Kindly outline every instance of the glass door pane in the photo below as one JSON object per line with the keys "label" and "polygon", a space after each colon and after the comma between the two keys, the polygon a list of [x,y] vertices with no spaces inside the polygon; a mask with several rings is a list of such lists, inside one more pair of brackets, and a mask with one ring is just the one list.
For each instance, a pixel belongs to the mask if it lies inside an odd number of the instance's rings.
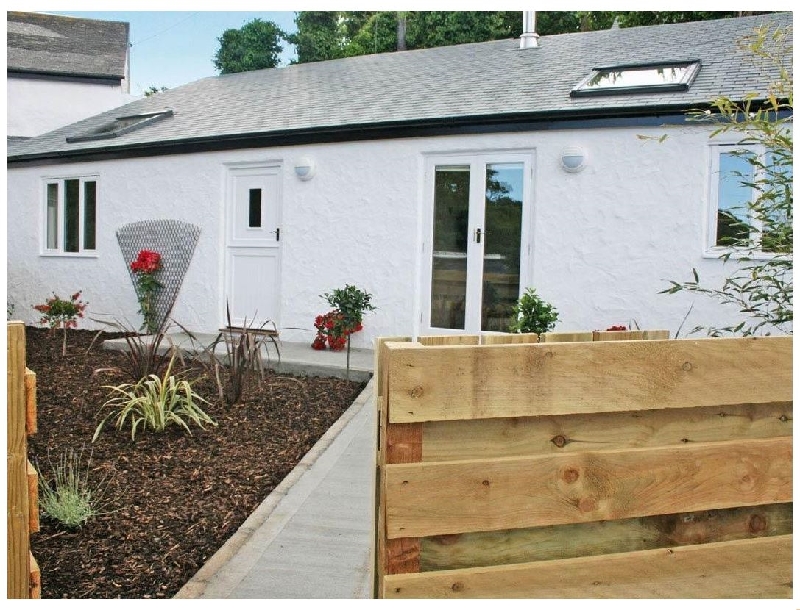
{"label": "glass door pane", "polygon": [[467,254],[470,186],[470,165],[440,166],[435,167],[434,190],[434,212],[430,321],[431,327],[449,329],[464,329],[467,291]]}
{"label": "glass door pane", "polygon": [[523,163],[486,164],[486,180],[484,234],[481,330],[507,332],[512,315],[512,310],[519,296],[521,236],[523,200]]}

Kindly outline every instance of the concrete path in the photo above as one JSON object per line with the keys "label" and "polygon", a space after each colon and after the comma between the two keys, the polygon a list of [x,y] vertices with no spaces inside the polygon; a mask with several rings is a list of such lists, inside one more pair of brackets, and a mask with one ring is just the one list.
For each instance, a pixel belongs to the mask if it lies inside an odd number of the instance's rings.
{"label": "concrete path", "polygon": [[373,388],[371,380],[355,402],[319,441],[297,466],[247,520],[234,535],[177,594],[175,598],[311,599],[347,599],[370,598],[372,593],[372,560],[375,440],[376,421]]}

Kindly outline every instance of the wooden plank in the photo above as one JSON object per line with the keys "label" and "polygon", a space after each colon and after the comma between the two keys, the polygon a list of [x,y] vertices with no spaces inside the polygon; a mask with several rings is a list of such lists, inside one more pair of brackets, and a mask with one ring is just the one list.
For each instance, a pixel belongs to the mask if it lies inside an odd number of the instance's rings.
{"label": "wooden plank", "polygon": [[386,344],[389,351],[387,367],[392,378],[389,421],[393,423],[623,411],[750,403],[760,404],[792,400],[792,337],[752,337],[748,338],[723,339],[533,344],[528,345],[415,347],[410,344]]}
{"label": "wooden plank", "polygon": [[591,331],[581,332],[565,332],[545,333],[540,336],[540,343],[581,342],[591,342],[593,339],[593,335]]}
{"label": "wooden plank", "polygon": [[29,553],[29,599],[41,599],[41,575],[38,563],[32,553]]}
{"label": "wooden plank", "polygon": [[422,453],[422,424],[390,424],[387,429],[386,448],[386,464],[399,464],[420,462]]}
{"label": "wooden plank", "polygon": [[384,392],[383,390],[385,381],[384,379],[386,370],[385,362],[387,352],[384,348],[386,343],[391,342],[410,342],[410,337],[378,337],[375,341],[374,359],[375,357],[374,370],[376,379],[375,388],[376,396],[383,396]]}
{"label": "wooden plank", "polygon": [[39,511],[38,488],[39,488],[38,473],[29,460],[26,467],[27,474],[27,480],[29,504],[28,527],[29,533],[34,533],[38,532],[40,527],[39,518]]}
{"label": "wooden plank", "polygon": [[386,366],[386,359],[388,354],[387,343],[410,341],[409,337],[384,337],[376,340],[375,387],[376,416],[377,422],[375,492],[375,533],[373,559],[373,593],[376,598],[382,593],[387,557],[385,526],[385,484],[383,474],[386,462],[387,396],[384,389],[388,383],[388,370]]}
{"label": "wooden plank", "polygon": [[482,345],[519,344],[539,343],[539,336],[535,333],[503,333],[501,334],[487,334],[482,336]]}
{"label": "wooden plank", "polygon": [[422,336],[418,337],[418,342],[424,346],[462,345],[478,345],[480,342],[480,335],[431,335],[429,336]]}
{"label": "wooden plank", "polygon": [[639,340],[644,340],[644,331],[638,330],[630,330],[628,331],[593,331],[593,341],[616,341]]}
{"label": "wooden plank", "polygon": [[670,339],[670,330],[645,330],[643,340],[666,340]]}
{"label": "wooden plank", "polygon": [[36,390],[36,374],[31,370],[26,368],[25,375],[26,418],[26,429],[28,436],[37,433],[37,413]]}
{"label": "wooden plank", "polygon": [[479,532],[426,537],[421,540],[420,572],[520,563],[634,551],[769,536],[791,534],[793,526],[792,503],[759,506],[655,516],[621,520],[488,532]]}
{"label": "wooden plank", "polygon": [[762,405],[734,405],[722,407],[702,407],[690,409],[666,409],[553,417],[505,418],[473,420],[427,422],[423,424],[422,462],[426,462],[563,453],[631,447],[649,447],[687,443],[720,441],[741,438],[765,438],[792,435],[793,408],[790,402]]}
{"label": "wooden plank", "polygon": [[413,573],[420,572],[420,559],[421,543],[419,538],[398,538],[387,540],[387,554],[386,575]]}
{"label": "wooden plank", "polygon": [[[422,449],[422,424],[391,424],[387,426],[386,449],[386,464],[410,464],[420,462]],[[395,538],[387,539],[386,546],[386,553],[385,574],[396,574],[414,572],[420,572],[420,552],[421,546],[418,538],[411,537]],[[387,496],[383,496],[388,508]]]}
{"label": "wooden plank", "polygon": [[25,330],[22,322],[8,322],[7,327],[7,599],[27,599],[29,594],[29,545],[28,522],[29,515],[27,465],[26,401],[25,392]]}
{"label": "wooden plank", "polygon": [[386,529],[388,538],[416,537],[620,519],[653,515],[792,501],[792,437],[774,439],[755,439],[673,446],[488,460],[386,465]]}
{"label": "wooden plank", "polygon": [[706,598],[792,598],[792,535],[780,536],[607,555],[502,566],[387,576],[384,586],[384,595],[388,598],[642,598]]}

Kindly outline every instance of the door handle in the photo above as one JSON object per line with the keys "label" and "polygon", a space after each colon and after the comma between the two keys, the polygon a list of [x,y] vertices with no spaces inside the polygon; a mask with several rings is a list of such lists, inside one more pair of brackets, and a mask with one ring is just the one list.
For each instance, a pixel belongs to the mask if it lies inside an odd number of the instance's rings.
{"label": "door handle", "polygon": [[280,228],[276,228],[276,230],[272,231],[269,232],[274,233],[276,234],[276,241],[280,241]]}
{"label": "door handle", "polygon": [[481,243],[482,230],[479,228],[478,227],[475,231],[475,239],[476,243]]}

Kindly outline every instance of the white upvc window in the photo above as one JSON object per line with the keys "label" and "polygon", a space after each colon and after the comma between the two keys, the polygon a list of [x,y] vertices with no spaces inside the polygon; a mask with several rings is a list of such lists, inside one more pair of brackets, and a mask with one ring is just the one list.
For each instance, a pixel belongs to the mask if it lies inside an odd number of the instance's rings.
{"label": "white upvc window", "polygon": [[42,245],[44,254],[63,254],[67,255],[94,254],[96,249],[97,193],[97,177],[92,177],[45,179],[44,194],[43,233]]}
{"label": "white upvc window", "polygon": [[759,195],[758,185],[768,179],[768,174],[777,171],[788,172],[791,180],[792,166],[777,170],[771,155],[760,146],[744,146],[740,144],[718,144],[711,146],[711,182],[710,187],[707,244],[707,254],[715,257],[726,252],[736,253],[736,246],[746,240],[755,245],[755,251],[761,249],[762,255],[771,256],[771,249],[768,244],[769,234],[764,232],[764,219],[755,214],[752,205]]}

